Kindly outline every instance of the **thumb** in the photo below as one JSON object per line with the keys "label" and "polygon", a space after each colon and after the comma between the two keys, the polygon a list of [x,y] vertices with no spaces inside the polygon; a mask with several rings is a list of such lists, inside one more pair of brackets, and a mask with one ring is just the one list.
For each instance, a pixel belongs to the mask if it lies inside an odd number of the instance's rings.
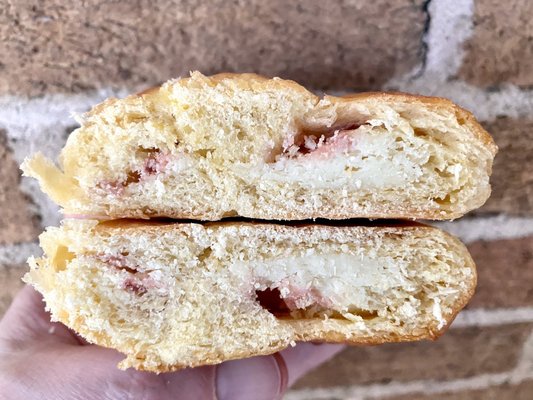
{"label": "thumb", "polygon": [[301,343],[296,346],[287,348],[281,352],[289,371],[288,386],[292,386],[298,379],[308,372],[330,359],[345,348],[345,345],[335,344],[329,344]]}
{"label": "thumb", "polygon": [[328,344],[318,345],[310,343],[303,343],[270,356],[262,356],[225,362],[217,366],[216,381],[216,389],[217,399],[222,400],[230,399],[235,400],[247,399],[268,400],[280,399],[288,387],[304,374],[327,360],[344,348],[344,346]]}
{"label": "thumb", "polygon": [[288,371],[284,360],[280,353],[267,356],[259,356],[246,359],[227,361],[217,366],[216,381],[216,399],[221,400],[242,400],[246,399],[267,400],[273,400],[280,399],[287,387],[288,383]]}

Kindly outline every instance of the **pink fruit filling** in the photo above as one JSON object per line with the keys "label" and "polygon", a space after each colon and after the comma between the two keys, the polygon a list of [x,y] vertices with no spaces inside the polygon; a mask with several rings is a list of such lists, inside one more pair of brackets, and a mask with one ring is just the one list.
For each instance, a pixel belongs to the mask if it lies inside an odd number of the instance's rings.
{"label": "pink fruit filling", "polygon": [[288,280],[284,280],[278,287],[255,291],[255,296],[262,307],[271,313],[276,316],[285,316],[294,311],[307,309],[311,307],[317,307],[321,309],[327,310],[332,308],[333,302],[328,298],[322,295],[320,291],[315,287],[305,288],[297,286],[288,282]]}
{"label": "pink fruit filling", "polygon": [[140,272],[140,267],[131,263],[127,258],[127,253],[122,253],[117,255],[101,254],[97,254],[95,257],[100,261],[104,263],[109,267],[117,271],[123,271],[127,273],[123,278],[119,288],[141,296],[153,289],[163,289],[163,284],[155,279],[147,272]]}
{"label": "pink fruit filling", "polygon": [[305,155],[306,158],[321,158],[326,159],[331,157],[337,154],[343,153],[347,153],[355,147],[356,143],[356,137],[353,133],[353,131],[338,131],[335,135],[328,139],[322,144],[319,143],[313,151]]}
{"label": "pink fruit filling", "polygon": [[165,152],[155,151],[156,152],[151,152],[149,156],[145,159],[141,174],[141,179],[150,176],[165,172],[167,167],[171,161],[171,157],[169,153]]}
{"label": "pink fruit filling", "polygon": [[137,295],[142,295],[146,293],[151,290],[163,288],[163,284],[155,279],[147,273],[137,273],[137,274],[126,277],[122,283],[121,288]]}
{"label": "pink fruit filling", "polygon": [[167,169],[173,158],[171,154],[167,152],[162,152],[157,149],[147,149],[143,152],[148,154],[139,170],[128,171],[126,179],[112,180],[105,180],[99,181],[96,185],[97,188],[115,196],[119,196],[123,195],[125,190],[130,184],[139,183],[148,178],[166,172]]}
{"label": "pink fruit filling", "polygon": [[141,281],[133,279],[134,278],[126,278],[123,283],[122,285],[122,289],[129,291],[135,294],[140,296],[146,293],[148,289],[146,287]]}
{"label": "pink fruit filling", "polygon": [[325,159],[330,158],[336,154],[345,153],[354,149],[357,143],[357,136],[355,131],[361,126],[357,124],[347,124],[349,125],[338,126],[330,129],[323,133],[311,132],[308,134],[302,133],[296,141],[294,136],[284,142],[284,152],[282,156],[293,158],[305,157],[306,159],[315,158],[320,158]]}
{"label": "pink fruit filling", "polygon": [[284,300],[290,310],[303,309],[312,306],[318,306],[325,309],[332,307],[333,304],[331,300],[323,296],[317,288],[313,287],[307,289],[288,284],[287,288],[288,290],[288,295],[284,296]]}
{"label": "pink fruit filling", "polygon": [[97,254],[96,257],[98,260],[108,265],[109,266],[119,270],[124,270],[130,273],[135,274],[138,272],[137,267],[139,266],[131,264],[126,257],[128,253],[122,253],[117,255],[103,254]]}

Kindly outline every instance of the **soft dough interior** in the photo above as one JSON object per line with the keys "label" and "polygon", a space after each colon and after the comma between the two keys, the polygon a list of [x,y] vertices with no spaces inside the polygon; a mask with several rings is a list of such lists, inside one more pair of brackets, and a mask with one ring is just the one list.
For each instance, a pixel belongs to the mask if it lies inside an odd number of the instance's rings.
{"label": "soft dough interior", "polygon": [[474,266],[463,245],[445,233],[430,227],[339,227],[315,225],[306,227],[241,224],[171,224],[167,225],[114,222],[97,225],[93,222],[66,221],[62,228],[50,228],[41,238],[46,257],[32,262],[32,271],[25,278],[42,292],[53,316],[79,332],[89,340],[118,349],[128,355],[122,366],[159,371],[222,361],[251,355],[271,353],[299,340],[347,341],[357,343],[374,343],[436,337],[464,304],[472,293],[476,278]]}
{"label": "soft dough interior", "polygon": [[55,169],[50,162],[38,156],[25,164],[25,172],[39,178],[45,190],[71,214],[109,215],[115,217],[140,217],[163,216],[212,220],[235,215],[252,218],[290,220],[316,218],[341,219],[355,217],[401,217],[442,219],[456,217],[483,204],[490,192],[489,177],[495,148],[492,142],[484,143],[475,130],[480,128],[471,115],[442,100],[424,100],[400,95],[387,97],[371,96],[361,99],[327,97],[320,99],[296,84],[280,80],[265,80],[254,75],[237,78],[208,78],[196,73],[189,79],[169,82],[161,88],[144,95],[109,101],[97,107],[83,121],[82,127],[71,135],[61,157],[63,171]]}

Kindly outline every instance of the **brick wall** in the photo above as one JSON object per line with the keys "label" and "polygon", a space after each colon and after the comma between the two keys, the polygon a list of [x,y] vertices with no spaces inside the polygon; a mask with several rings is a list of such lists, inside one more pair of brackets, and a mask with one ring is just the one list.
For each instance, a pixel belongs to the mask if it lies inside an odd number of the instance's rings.
{"label": "brick wall", "polygon": [[75,125],[70,113],[86,111],[89,106],[111,95],[119,96],[198,69],[207,74],[219,71],[252,71],[294,79],[318,91],[340,92],[371,89],[400,90],[448,97],[474,112],[492,134],[500,147],[493,178],[493,195],[484,207],[460,221],[437,224],[463,238],[479,267],[479,287],[474,299],[443,338],[434,343],[393,344],[376,347],[353,347],[298,382],[286,399],[531,399],[533,391],[533,69],[533,2],[526,0],[399,0],[271,1],[175,0],[123,2],[86,1],[81,5],[63,0],[0,1],[0,221],[0,316],[21,286],[27,255],[39,253],[35,238],[44,226],[58,224],[58,210],[38,189],[34,181],[20,178],[18,165],[27,154],[39,150],[54,158]]}

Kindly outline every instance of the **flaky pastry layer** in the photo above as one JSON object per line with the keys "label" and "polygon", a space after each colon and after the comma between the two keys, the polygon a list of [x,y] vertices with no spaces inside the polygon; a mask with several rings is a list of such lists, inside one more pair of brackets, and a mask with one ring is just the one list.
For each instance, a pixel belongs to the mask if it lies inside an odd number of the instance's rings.
{"label": "flaky pastry layer", "polygon": [[80,120],[82,126],[71,134],[60,158],[60,169],[38,153],[23,164],[25,173],[38,179],[44,191],[63,207],[66,215],[86,215],[113,218],[148,218],[158,216],[189,219],[214,220],[229,216],[280,220],[368,218],[404,218],[445,219],[456,218],[482,205],[490,194],[489,178],[497,146],[470,113],[443,99],[396,93],[365,93],[343,97],[326,96],[319,98],[294,82],[276,78],[268,79],[252,74],[223,74],[207,77],[195,72],[189,78],[170,81],[158,88],[120,100],[110,99],[97,106]]}
{"label": "flaky pastry layer", "polygon": [[437,338],[472,295],[476,282],[475,266],[465,247],[455,238],[435,228],[424,226],[359,226],[254,224],[241,222],[200,224],[117,221],[101,223],[94,221],[65,220],[60,228],[50,228],[40,237],[45,256],[30,260],[31,270],[25,277],[43,296],[54,320],[61,321],[91,342],[117,349],[127,356],[120,366],[159,372],[276,352],[298,341],[317,341],[369,344]]}

